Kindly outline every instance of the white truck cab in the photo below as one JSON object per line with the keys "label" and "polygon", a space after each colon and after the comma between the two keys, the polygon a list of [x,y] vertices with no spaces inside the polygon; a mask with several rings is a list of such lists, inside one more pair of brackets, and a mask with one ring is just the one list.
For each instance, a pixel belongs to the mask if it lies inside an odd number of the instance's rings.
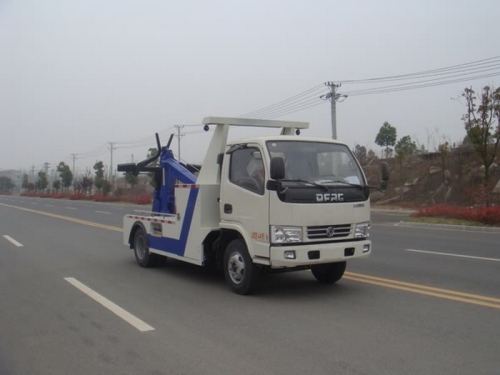
{"label": "white truck cab", "polygon": [[[369,237],[370,221],[370,189],[359,163],[345,144],[329,139],[301,137],[295,134],[308,127],[308,123],[217,117],[208,117],[203,120],[206,130],[215,125],[214,133],[198,177],[192,174],[182,165],[174,159],[168,147],[159,148],[160,167],[147,167],[147,163],[119,165],[118,171],[154,172],[158,183],[152,212],[126,215],[124,219],[124,243],[134,250],[137,261],[143,267],[153,266],[160,255],[203,266],[215,263],[222,267],[229,287],[235,292],[241,294],[251,293],[260,273],[310,269],[318,281],[332,284],[343,276],[347,260],[369,256],[372,250]],[[227,141],[229,126],[269,127],[281,129],[280,134]]]}

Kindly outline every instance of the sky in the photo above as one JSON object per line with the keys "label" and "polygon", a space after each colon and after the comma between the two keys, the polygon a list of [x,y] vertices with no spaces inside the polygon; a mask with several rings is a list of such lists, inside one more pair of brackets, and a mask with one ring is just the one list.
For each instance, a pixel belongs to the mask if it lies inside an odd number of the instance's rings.
{"label": "sky", "polygon": [[[404,75],[455,66],[500,57],[499,1],[495,0],[461,1],[433,1],[241,0],[0,0],[0,170],[13,169],[35,174],[46,166],[51,172],[62,160],[80,175],[100,160],[109,168],[118,164],[145,159],[149,148],[155,146],[154,134],[158,132],[164,145],[179,125],[181,159],[193,163],[202,163],[211,134],[203,132],[201,122],[207,116],[236,117],[253,113],[257,117],[310,122],[310,127],[303,135],[330,138],[332,134],[330,102],[319,97],[328,93],[326,82],[342,83],[336,93],[348,95],[337,102],[337,138],[352,147],[357,144],[381,153],[374,139],[385,121],[396,127],[398,139],[406,135],[432,152],[443,140],[458,144],[466,134],[460,117],[466,112],[460,95],[465,87],[481,88],[486,85],[498,87],[500,80],[499,59],[487,73],[497,73],[484,78],[475,65],[464,81],[399,91],[391,90],[363,95],[365,89],[405,83],[398,81],[368,83],[369,79]],[[253,127],[250,132],[242,130],[231,131],[230,138],[261,134]],[[178,156],[178,141],[175,137],[172,148]]]}

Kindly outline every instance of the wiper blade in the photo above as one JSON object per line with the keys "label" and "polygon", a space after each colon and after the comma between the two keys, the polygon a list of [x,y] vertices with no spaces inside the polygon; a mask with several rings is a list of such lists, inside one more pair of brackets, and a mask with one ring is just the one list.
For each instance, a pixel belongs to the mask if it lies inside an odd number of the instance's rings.
{"label": "wiper blade", "polygon": [[336,180],[337,181],[332,181],[332,183],[340,183],[355,187],[362,189],[364,188],[375,189],[381,192],[383,191],[378,187],[374,186],[366,185],[355,184],[344,181]]}
{"label": "wiper blade", "polygon": [[358,184],[351,183],[346,181],[336,180],[331,182],[334,183],[338,183],[345,184],[350,186],[357,187],[361,189],[365,187],[365,186]]}
{"label": "wiper blade", "polygon": [[299,182],[304,184],[308,184],[328,190],[329,189],[328,186],[316,183],[316,182],[300,179],[286,179],[288,180],[282,179],[281,182]]}

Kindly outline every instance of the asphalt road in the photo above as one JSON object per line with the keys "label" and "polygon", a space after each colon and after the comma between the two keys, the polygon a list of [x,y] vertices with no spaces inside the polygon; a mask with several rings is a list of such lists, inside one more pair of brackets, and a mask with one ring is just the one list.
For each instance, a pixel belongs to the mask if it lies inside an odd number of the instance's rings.
{"label": "asphalt road", "polygon": [[254,296],[240,296],[229,292],[221,276],[192,265],[171,261],[157,269],[142,269],[136,265],[132,252],[122,245],[121,223],[123,214],[149,207],[0,196],[0,375],[51,374],[346,374],[498,374],[500,370],[500,233],[403,227],[398,224],[406,213],[374,211],[372,233],[374,252],[369,259],[349,262],[345,277],[332,287],[318,284],[308,271],[266,276],[264,287]]}

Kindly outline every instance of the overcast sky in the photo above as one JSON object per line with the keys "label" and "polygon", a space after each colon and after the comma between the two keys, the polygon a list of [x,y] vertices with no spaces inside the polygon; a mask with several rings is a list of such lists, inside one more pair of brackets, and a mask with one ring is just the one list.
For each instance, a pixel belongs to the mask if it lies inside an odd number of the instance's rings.
{"label": "overcast sky", "polygon": [[[289,112],[302,106],[307,108],[276,119],[310,122],[310,128],[302,134],[324,137],[332,137],[330,104],[318,97],[328,92],[325,82],[343,82],[338,93],[374,87],[366,83],[350,84],[346,81],[401,75],[453,66],[500,56],[500,2],[496,0],[460,1],[425,0],[413,1],[260,0],[180,1],[154,0],[0,0],[0,169],[40,170],[46,161],[53,169],[61,160],[73,167],[73,154],[77,171],[82,173],[100,159],[109,167],[113,143],[113,164],[142,160],[154,142],[154,133],[159,132],[165,144],[174,126],[200,124],[204,116],[240,116],[298,95],[298,101],[278,108]],[[337,105],[338,139],[353,147],[356,143],[380,153],[374,139],[385,120],[397,128],[398,138],[407,135],[432,150],[442,141],[458,142],[466,135],[460,118],[466,109],[457,98],[467,85],[477,89],[487,84],[499,87],[499,75],[418,89],[348,97]],[[182,129],[181,158],[194,163],[201,162],[211,134],[202,132],[201,127],[187,126]]]}

